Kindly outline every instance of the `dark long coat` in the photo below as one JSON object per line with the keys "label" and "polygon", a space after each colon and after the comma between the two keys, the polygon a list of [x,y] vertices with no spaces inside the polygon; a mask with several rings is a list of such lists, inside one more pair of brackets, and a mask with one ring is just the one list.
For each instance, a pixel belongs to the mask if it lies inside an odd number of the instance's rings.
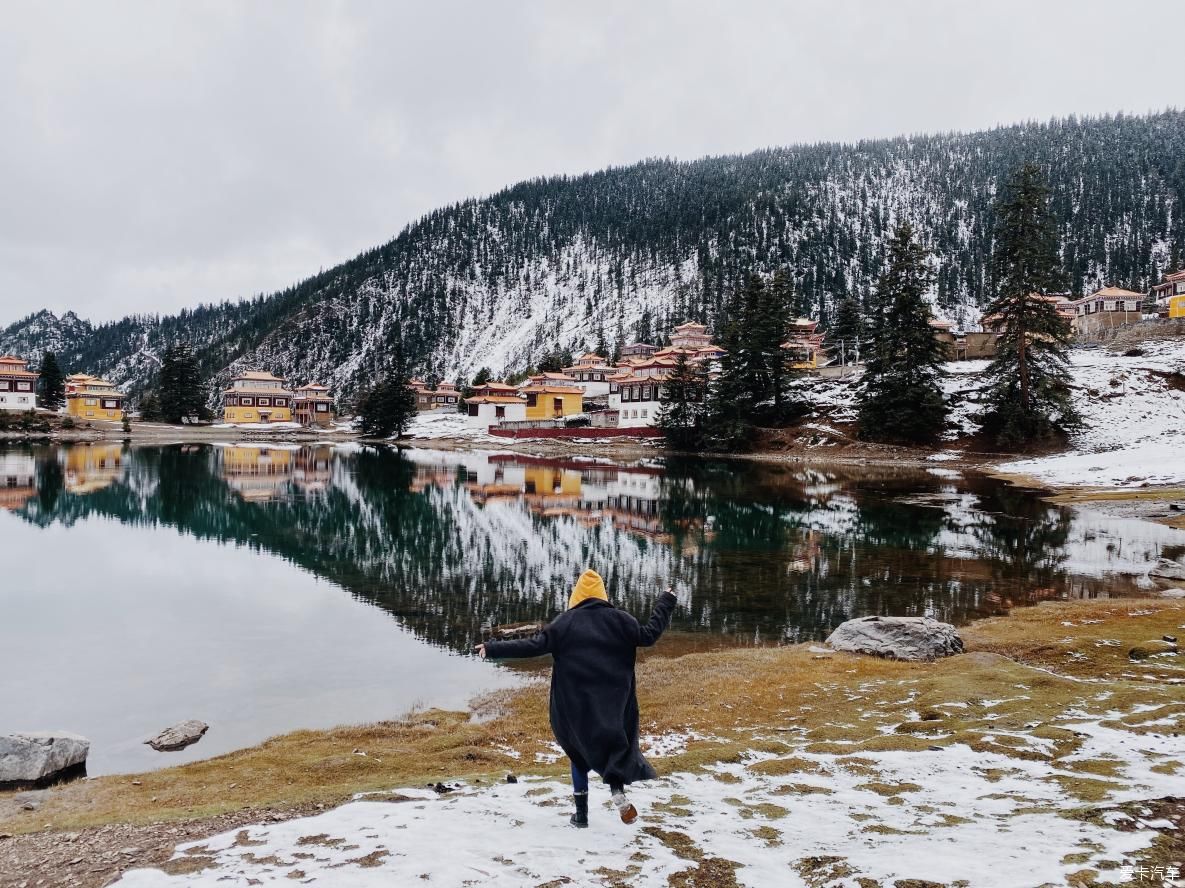
{"label": "dark long coat", "polygon": [[639,749],[639,716],[634,668],[637,648],[653,645],[668,627],[677,599],[669,592],[662,595],[646,625],[642,627],[634,617],[599,599],[589,599],[563,613],[533,638],[515,641],[493,641],[485,643],[487,657],[498,659],[531,657],[551,653],[554,659],[550,698],[550,720],[555,738],[577,769],[598,772],[606,783],[613,785],[654,778],[656,774]]}

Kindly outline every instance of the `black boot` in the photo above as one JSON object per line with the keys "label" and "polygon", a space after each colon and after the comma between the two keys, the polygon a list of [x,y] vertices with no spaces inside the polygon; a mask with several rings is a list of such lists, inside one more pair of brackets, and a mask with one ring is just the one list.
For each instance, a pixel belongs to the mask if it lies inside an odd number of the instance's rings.
{"label": "black boot", "polygon": [[575,803],[575,812],[570,819],[570,824],[578,828],[588,828],[588,791],[584,792],[575,792],[573,796]]}

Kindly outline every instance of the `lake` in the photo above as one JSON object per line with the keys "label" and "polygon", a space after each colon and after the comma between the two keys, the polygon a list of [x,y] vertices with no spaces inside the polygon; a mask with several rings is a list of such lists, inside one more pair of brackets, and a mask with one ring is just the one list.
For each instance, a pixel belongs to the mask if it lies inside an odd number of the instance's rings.
{"label": "lake", "polygon": [[[1148,574],[1160,558],[1185,556],[1185,531],[1053,506],[999,481],[949,470],[717,461],[623,463],[491,453],[334,446],[188,445],[145,447],[100,443],[58,447],[0,447],[0,731],[71,730],[92,738],[89,774],[142,770],[223,753],[289,730],[393,718],[415,706],[461,707],[476,693],[514,685],[523,673],[476,660],[468,651],[491,625],[550,619],[562,609],[574,578],[588,565],[603,573],[613,601],[644,618],[658,590],[674,582],[681,600],[667,650],[819,640],[842,620],[865,614],[926,615],[959,623],[1052,598],[1132,595],[1153,587]],[[155,753],[142,740],[186,717],[212,725],[204,740],[180,753]]]}

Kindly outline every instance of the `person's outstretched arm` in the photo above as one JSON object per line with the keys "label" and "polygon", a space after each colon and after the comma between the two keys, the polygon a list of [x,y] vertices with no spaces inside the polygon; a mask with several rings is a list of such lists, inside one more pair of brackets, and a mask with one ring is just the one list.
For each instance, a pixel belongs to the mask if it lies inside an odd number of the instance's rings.
{"label": "person's outstretched arm", "polygon": [[531,637],[526,639],[503,641],[489,641],[478,645],[474,648],[482,658],[502,659],[519,658],[527,658],[544,655],[551,652],[551,635],[548,627]]}
{"label": "person's outstretched arm", "polygon": [[669,625],[677,599],[672,590],[669,586],[660,597],[649,620],[645,626],[640,626],[639,633],[638,646],[645,647],[654,645]]}

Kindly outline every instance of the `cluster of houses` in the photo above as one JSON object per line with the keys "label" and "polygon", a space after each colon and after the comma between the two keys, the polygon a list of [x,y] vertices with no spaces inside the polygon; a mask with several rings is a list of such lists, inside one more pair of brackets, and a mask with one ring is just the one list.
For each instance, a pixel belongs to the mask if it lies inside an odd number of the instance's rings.
{"label": "cluster of houses", "polygon": [[[81,421],[102,420],[118,421],[123,417],[125,399],[114,383],[88,374],[73,374],[65,378],[65,414]],[[37,409],[37,391],[40,374],[29,369],[28,361],[13,355],[2,355],[0,359],[0,410],[23,412]]]}
{"label": "cluster of houses", "polygon": [[[493,380],[477,386],[464,398],[453,384],[443,383],[433,389],[420,379],[412,380],[417,407],[420,411],[455,411],[461,403],[471,424],[482,427],[524,428],[550,426],[579,415],[590,425],[603,428],[643,428],[656,426],[663,384],[681,358],[712,373],[725,351],[713,341],[705,325],[689,321],[674,328],[665,347],[639,342],[622,347],[621,359],[613,364],[597,353],[585,353],[559,372],[538,373],[517,386]],[[816,332],[817,322],[799,318],[788,341],[782,345],[788,360],[796,368],[818,368],[823,350],[823,335]]]}
{"label": "cluster of houses", "polygon": [[[297,423],[308,426],[329,426],[334,416],[333,399],[327,386],[312,383],[289,390],[283,379],[266,372],[246,371],[235,377],[223,394],[223,418],[225,422],[240,424]],[[113,382],[79,372],[65,377],[65,414],[79,421],[121,421],[125,413],[126,397]],[[37,409],[38,373],[29,369],[28,361],[13,355],[0,356],[0,410],[24,412]]]}

